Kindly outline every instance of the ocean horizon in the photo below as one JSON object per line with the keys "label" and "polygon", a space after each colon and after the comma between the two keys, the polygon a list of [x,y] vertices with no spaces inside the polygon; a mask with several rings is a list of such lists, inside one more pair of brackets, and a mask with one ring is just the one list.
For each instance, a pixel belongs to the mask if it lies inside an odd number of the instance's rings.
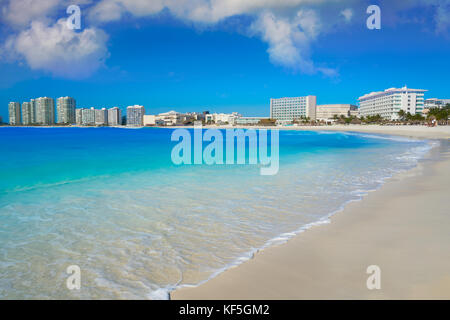
{"label": "ocean horizon", "polygon": [[[385,180],[397,173],[415,167],[433,145],[430,141],[385,135],[343,132],[279,130],[279,171],[273,176],[260,175],[260,165],[175,165],[171,159],[171,150],[178,143],[170,140],[174,129],[150,128],[127,130],[119,128],[1,128],[0,189],[0,299],[167,299],[171,291],[178,287],[199,285],[227,269],[251,258],[258,250],[283,242],[314,225],[327,222],[330,216],[343,208],[348,202],[360,200],[367,193],[380,187]],[[81,290],[68,290],[66,286],[66,268],[75,264],[81,268]]]}

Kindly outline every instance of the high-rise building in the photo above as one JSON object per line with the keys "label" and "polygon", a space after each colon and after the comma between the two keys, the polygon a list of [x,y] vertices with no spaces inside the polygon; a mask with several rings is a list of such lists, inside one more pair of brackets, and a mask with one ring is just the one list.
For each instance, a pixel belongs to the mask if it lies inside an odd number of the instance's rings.
{"label": "high-rise building", "polygon": [[133,106],[128,106],[127,109],[127,126],[143,126],[143,117],[145,113],[145,109],[143,106],[135,105]]}
{"label": "high-rise building", "polygon": [[22,124],[27,125],[33,124],[33,112],[31,102],[23,102],[22,105]]}
{"label": "high-rise building", "polygon": [[35,98],[36,108],[36,123],[44,125],[53,125],[55,122],[55,109],[54,100],[51,98],[45,97],[41,97],[36,99]]}
{"label": "high-rise building", "polygon": [[77,125],[81,125],[82,123],[82,112],[83,108],[79,108],[77,109],[76,110],[76,121],[75,121]]}
{"label": "high-rise building", "polygon": [[21,124],[21,120],[20,103],[18,102],[10,102],[9,105],[9,124],[12,125],[19,125]]}
{"label": "high-rise building", "polygon": [[295,120],[306,117],[310,118],[312,120],[316,120],[316,96],[310,96],[298,97],[287,97],[275,99],[270,99],[270,118],[278,120],[278,121],[287,122]]}
{"label": "high-rise building", "polygon": [[107,125],[108,123],[108,112],[106,108],[101,108],[103,109],[99,109],[95,110],[95,124],[98,125]]}
{"label": "high-rise building", "polygon": [[423,113],[424,103],[424,93],[428,90],[418,89],[411,89],[406,87],[399,88],[390,88],[383,91],[369,93],[363,96],[359,97],[360,106],[359,111],[360,116],[363,117],[379,115],[386,119],[393,120],[399,119],[398,111],[402,110],[406,113],[409,113],[413,115]]}
{"label": "high-rise building", "polygon": [[89,109],[82,109],[82,125],[95,125],[95,110],[93,107]]}
{"label": "high-rise building", "polygon": [[72,124],[76,122],[76,102],[74,98],[70,97],[61,97],[57,99],[57,123],[60,124]]}
{"label": "high-rise building", "polygon": [[122,124],[122,120],[121,109],[117,107],[113,107],[109,109],[108,110],[108,125],[113,126],[121,125]]}
{"label": "high-rise building", "polygon": [[36,103],[35,99],[31,99],[30,102],[32,112],[31,115],[31,122],[32,124],[36,124],[37,123],[36,116]]}

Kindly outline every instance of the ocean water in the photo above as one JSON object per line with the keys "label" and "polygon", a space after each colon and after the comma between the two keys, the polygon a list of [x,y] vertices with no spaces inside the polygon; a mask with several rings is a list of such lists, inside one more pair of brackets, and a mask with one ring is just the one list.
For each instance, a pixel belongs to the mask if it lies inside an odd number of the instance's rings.
{"label": "ocean water", "polygon": [[[171,151],[176,143],[170,140],[172,129],[66,128],[0,128],[0,299],[102,299],[167,299],[169,292],[178,286],[198,285],[230,267],[249,259],[259,249],[284,241],[315,224],[325,223],[329,217],[350,201],[358,200],[396,173],[414,167],[432,146],[432,142],[371,134],[292,131],[279,131],[280,155],[279,172],[272,176],[261,176],[259,165],[174,165],[171,160]],[[72,264],[81,268],[81,290],[70,290],[66,288],[67,268]]]}

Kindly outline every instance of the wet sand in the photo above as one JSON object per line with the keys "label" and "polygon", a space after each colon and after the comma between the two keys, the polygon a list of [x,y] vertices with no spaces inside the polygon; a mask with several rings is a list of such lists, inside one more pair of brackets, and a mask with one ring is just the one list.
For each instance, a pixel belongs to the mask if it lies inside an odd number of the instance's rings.
{"label": "wet sand", "polygon": [[[268,248],[256,254],[254,258],[217,276],[213,279],[197,287],[185,287],[172,292],[171,299],[450,299],[450,140],[440,140],[440,146],[433,149],[417,167],[407,172],[399,174],[390,179],[378,190],[370,193],[361,201],[349,203],[343,210],[332,217],[329,224],[316,226],[300,234],[284,244]],[[369,275],[365,272],[369,265],[378,265],[381,271],[381,289],[369,290],[365,284]],[[403,131],[402,135],[418,137],[443,138],[447,131],[431,133],[424,127],[417,130]]]}

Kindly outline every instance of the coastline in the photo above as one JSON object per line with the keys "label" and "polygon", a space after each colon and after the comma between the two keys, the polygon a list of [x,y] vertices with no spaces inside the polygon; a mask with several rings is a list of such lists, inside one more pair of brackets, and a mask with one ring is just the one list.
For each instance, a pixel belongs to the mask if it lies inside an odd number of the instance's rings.
{"label": "coastline", "polygon": [[[429,127],[421,125],[358,125],[351,124],[347,125],[309,126],[247,126],[239,125],[235,126],[227,125],[220,126],[214,125],[206,125],[201,127],[205,129],[259,129],[292,130],[315,131],[329,131],[373,133],[378,134],[398,135],[417,138],[428,139],[450,139],[450,125],[444,126]],[[174,129],[183,128],[185,129],[194,128],[194,126],[158,126],[138,127],[116,126],[98,126],[82,126],[74,125],[72,126],[0,126],[0,128],[107,128],[130,129],[158,128],[167,129]]]}
{"label": "coastline", "polygon": [[[360,201],[350,203],[330,218],[330,223],[312,227],[283,244],[269,247],[255,254],[254,258],[227,270],[210,280],[196,287],[180,287],[171,293],[171,299],[414,299],[450,299],[450,257],[448,257],[450,234],[444,227],[450,225],[450,219],[445,201],[450,185],[450,143],[442,139],[440,145],[433,149],[419,162],[418,166],[406,172],[400,173],[386,181],[378,190],[371,192]],[[368,290],[366,286],[366,268],[373,264],[381,266],[381,290]],[[419,138],[441,138],[446,132],[435,133],[419,130],[405,130],[397,135]],[[359,131],[337,128],[333,129],[341,131]],[[386,131],[376,133],[394,134]]]}

